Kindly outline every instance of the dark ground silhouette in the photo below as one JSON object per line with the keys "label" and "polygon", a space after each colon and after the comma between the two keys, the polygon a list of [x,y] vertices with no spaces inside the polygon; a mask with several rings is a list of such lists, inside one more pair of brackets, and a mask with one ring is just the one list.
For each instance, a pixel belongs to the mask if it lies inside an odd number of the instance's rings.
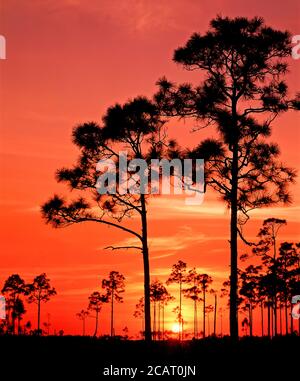
{"label": "dark ground silhouette", "polygon": [[[196,376],[189,376],[190,379],[200,380],[209,377],[213,380],[218,379],[225,379],[229,375],[238,379],[243,379],[251,377],[258,379],[283,376],[286,381],[289,376],[298,374],[299,362],[299,346],[300,340],[298,336],[278,337],[271,341],[266,338],[244,338],[235,344],[228,338],[219,339],[209,338],[204,340],[183,342],[174,341],[149,343],[138,341],[120,341],[116,339],[105,340],[90,337],[68,336],[61,337],[11,336],[0,336],[1,350],[1,370],[9,375],[11,379],[30,377],[30,379],[40,379],[71,380],[75,379],[90,380],[104,379],[108,377],[103,375],[104,368],[112,365],[116,367],[137,367],[146,373],[137,373],[134,379],[147,379],[152,377],[146,376],[147,366],[168,365],[196,365]],[[118,376],[123,379],[130,379],[129,376]],[[175,379],[183,379],[177,375]],[[113,378],[118,379],[117,375]]]}

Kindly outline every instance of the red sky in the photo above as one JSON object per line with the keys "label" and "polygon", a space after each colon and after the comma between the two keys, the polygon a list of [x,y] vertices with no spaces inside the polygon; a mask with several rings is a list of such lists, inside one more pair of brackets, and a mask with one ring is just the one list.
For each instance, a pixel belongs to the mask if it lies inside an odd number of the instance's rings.
{"label": "red sky", "polygon": [[[1,193],[1,253],[0,286],[11,273],[19,273],[27,281],[45,271],[58,291],[57,296],[43,308],[42,317],[45,322],[49,312],[53,330],[64,329],[66,333],[80,333],[80,323],[75,317],[76,312],[87,306],[87,297],[93,291],[99,289],[101,279],[113,269],[122,272],[127,280],[125,303],[117,307],[116,324],[117,334],[127,325],[134,335],[141,325],[132,316],[136,302],[142,294],[142,262],[139,254],[132,252],[113,253],[103,250],[105,246],[126,240],[126,235],[108,228],[90,224],[57,230],[45,225],[39,213],[39,206],[55,192],[66,193],[66,189],[54,181],[55,169],[72,164],[77,152],[71,145],[70,134],[74,125],[84,121],[99,120],[108,106],[142,94],[150,96],[156,91],[155,82],[163,75],[174,81],[196,81],[199,74],[190,75],[172,62],[174,48],[184,44],[194,31],[204,32],[208,27],[209,21],[218,14],[229,16],[263,16],[268,24],[276,28],[287,29],[293,34],[300,34],[299,16],[300,6],[297,0],[275,1],[183,0],[164,1],[138,0],[83,1],[79,0],[51,0],[46,1],[4,0],[0,6],[0,34],[7,38],[7,60],[0,60],[0,113],[1,133],[0,137]],[[182,201],[156,197],[150,204],[150,242],[152,277],[165,280],[173,263],[181,259],[214,277],[215,288],[227,277],[229,269],[228,230],[228,214],[224,206],[217,201],[215,196],[208,194],[203,205],[196,207],[186,207]],[[299,240],[300,225],[299,221],[300,201],[299,184],[292,187],[294,202],[290,207],[269,209],[256,212],[246,229],[249,239],[254,237],[263,219],[270,216],[285,218],[290,222],[281,232],[281,240]],[[291,112],[276,121],[272,140],[280,144],[283,161],[299,169],[300,155],[299,116]],[[202,137],[201,133],[190,134],[194,122],[190,121],[183,126],[170,128],[172,135],[180,138],[183,143],[191,144]],[[300,61],[290,59],[290,72],[288,77],[291,93],[300,90]],[[109,308],[105,307],[102,314],[101,333],[108,333]],[[190,321],[186,329],[192,329],[192,311],[190,302],[185,301],[185,319]],[[168,321],[172,324],[176,318],[171,312],[175,304],[169,308]],[[94,320],[88,319],[88,330],[92,332]],[[30,307],[28,316],[35,324],[35,318]],[[177,287],[170,287],[175,297]],[[204,133],[212,137],[213,129]]]}

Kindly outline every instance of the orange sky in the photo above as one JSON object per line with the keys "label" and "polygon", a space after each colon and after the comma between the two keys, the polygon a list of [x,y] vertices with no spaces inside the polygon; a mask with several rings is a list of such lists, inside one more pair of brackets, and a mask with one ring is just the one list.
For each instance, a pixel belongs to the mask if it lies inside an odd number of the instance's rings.
{"label": "orange sky", "polygon": [[[1,193],[1,253],[0,286],[11,273],[18,273],[28,281],[41,272],[46,272],[59,294],[42,309],[42,318],[45,322],[49,312],[53,330],[64,329],[66,333],[80,333],[81,326],[75,315],[81,308],[86,308],[88,295],[99,287],[101,279],[113,269],[122,272],[127,280],[125,303],[117,307],[116,332],[120,333],[124,326],[129,326],[130,334],[134,335],[141,325],[132,316],[136,302],[142,294],[142,263],[140,255],[133,252],[107,252],[102,247],[127,240],[127,235],[103,226],[83,225],[57,230],[43,224],[38,207],[55,192],[66,193],[64,186],[55,184],[54,175],[55,169],[72,164],[77,153],[70,143],[71,129],[79,122],[99,120],[105,109],[116,101],[121,102],[140,94],[151,96],[156,89],[155,82],[163,75],[174,81],[197,80],[198,74],[185,72],[171,61],[173,50],[184,43],[194,31],[205,32],[210,20],[217,14],[232,16],[263,16],[268,24],[276,28],[287,29],[293,34],[300,34],[299,16],[300,10],[298,0],[277,1],[201,0],[169,0],[165,1],[137,0],[84,1],[78,0],[51,0],[47,1],[3,0],[0,6],[0,33],[7,38],[7,60],[0,60],[0,113],[1,133],[0,137]],[[212,194],[208,194],[203,205],[188,207],[180,199],[156,198],[150,203],[150,221],[149,225],[152,277],[165,280],[172,264],[181,259],[214,277],[216,287],[227,277],[229,268],[228,231],[228,213]],[[300,161],[300,149],[299,116],[291,112],[276,121],[272,140],[279,142],[282,152],[282,160],[297,168]],[[246,230],[250,239],[254,237],[263,218],[271,216],[285,218],[290,222],[281,232],[282,240],[296,240],[300,231],[299,215],[300,209],[299,183],[292,187],[294,202],[289,208],[276,208],[255,212]],[[202,138],[204,133],[190,134],[193,123],[189,121],[183,126],[174,126],[170,134],[180,138],[184,145]],[[300,61],[291,60],[288,78],[291,94],[300,89]],[[101,319],[101,333],[108,333],[109,308],[105,306]],[[189,320],[187,329],[192,330],[191,303],[185,300],[185,320]],[[170,311],[168,318],[170,324],[174,322],[175,316]],[[92,333],[94,321],[89,319],[88,330]],[[31,306],[26,321],[30,318],[35,323]],[[207,130],[205,135],[212,136],[214,130]],[[169,289],[176,295],[176,286]]]}

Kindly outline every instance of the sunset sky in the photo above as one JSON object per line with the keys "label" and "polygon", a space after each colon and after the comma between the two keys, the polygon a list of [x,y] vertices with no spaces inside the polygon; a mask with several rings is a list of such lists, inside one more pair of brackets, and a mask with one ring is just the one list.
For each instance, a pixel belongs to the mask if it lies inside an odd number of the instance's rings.
{"label": "sunset sky", "polygon": [[[5,36],[7,44],[7,60],[0,60],[0,119],[1,217],[0,240],[1,246],[0,287],[10,274],[18,273],[28,282],[45,271],[59,294],[42,308],[42,321],[47,321],[49,312],[52,331],[64,329],[65,333],[81,333],[81,325],[74,315],[86,306],[91,292],[100,289],[100,282],[112,270],[120,271],[127,278],[123,304],[117,305],[116,320],[116,333],[121,333],[126,325],[130,335],[135,335],[140,328],[140,321],[133,318],[134,307],[143,293],[142,255],[133,251],[113,252],[103,249],[109,245],[127,242],[128,235],[101,225],[85,224],[58,230],[46,225],[40,215],[40,207],[53,193],[68,194],[66,187],[55,182],[54,175],[57,168],[72,165],[78,154],[70,139],[72,128],[80,122],[100,121],[107,107],[138,95],[152,96],[157,89],[155,83],[162,75],[175,82],[191,81],[197,83],[200,74],[186,72],[172,61],[173,50],[184,44],[193,32],[205,32],[211,19],[218,14],[225,16],[262,16],[270,26],[280,29],[287,29],[294,35],[300,34],[300,3],[296,0],[277,1],[203,0],[89,0],[2,0],[0,6],[0,35]],[[180,259],[213,277],[213,286],[218,289],[229,273],[229,212],[214,194],[209,192],[201,206],[186,206],[181,198],[155,197],[149,203],[149,243],[152,279],[166,280],[172,265]],[[291,187],[293,199],[292,206],[264,209],[254,212],[245,229],[248,240],[254,239],[264,218],[271,217],[286,218],[289,224],[280,231],[280,240],[297,241],[300,236],[300,181]],[[280,144],[282,161],[299,170],[300,156],[299,114],[291,112],[276,120],[271,140]],[[195,123],[190,120],[183,123],[169,122],[169,133],[184,145],[191,146],[204,137],[214,136],[214,128],[196,133],[190,133]],[[290,58],[290,71],[287,77],[291,95],[300,90],[300,61]],[[109,333],[109,307],[105,306],[101,314],[100,333]],[[184,300],[184,318],[187,322],[186,329],[192,331],[192,306],[190,301]],[[175,321],[175,316],[171,311],[176,305],[176,301],[167,310],[168,329]],[[29,313],[24,317],[35,325],[36,319],[33,308],[28,306]],[[94,319],[88,319],[87,331],[93,333]],[[224,313],[224,332],[228,332],[227,309]],[[177,286],[170,286],[169,290],[177,297]],[[240,244],[240,255],[246,248]]]}

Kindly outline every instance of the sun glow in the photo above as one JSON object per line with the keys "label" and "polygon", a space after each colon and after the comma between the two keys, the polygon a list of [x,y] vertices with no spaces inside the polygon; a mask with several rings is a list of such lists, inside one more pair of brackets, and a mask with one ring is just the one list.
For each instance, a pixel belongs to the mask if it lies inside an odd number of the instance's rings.
{"label": "sun glow", "polygon": [[179,323],[175,323],[171,326],[173,327],[171,328],[173,333],[179,333],[180,331],[180,325]]}

